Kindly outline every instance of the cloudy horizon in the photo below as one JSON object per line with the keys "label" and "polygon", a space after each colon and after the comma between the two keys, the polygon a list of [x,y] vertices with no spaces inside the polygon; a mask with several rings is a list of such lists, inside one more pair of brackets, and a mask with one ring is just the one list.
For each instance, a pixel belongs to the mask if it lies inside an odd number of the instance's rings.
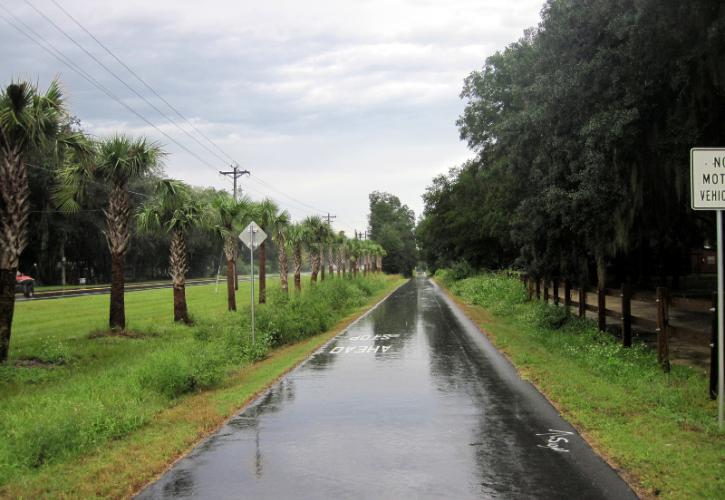
{"label": "cloudy horizon", "polygon": [[[335,228],[348,232],[365,229],[369,193],[374,190],[394,193],[418,215],[422,207],[421,196],[433,177],[473,156],[459,139],[455,121],[464,107],[459,95],[465,76],[482,66],[487,57],[521,37],[525,29],[538,24],[543,0],[529,0],[513,3],[498,0],[414,1],[307,2],[275,1],[263,5],[216,1],[203,4],[165,0],[151,4],[135,0],[112,5],[76,0],[56,1],[195,125],[183,127],[207,146],[197,144],[99,66],[41,15],[46,15],[132,87],[172,118],[178,117],[101,48],[50,0],[0,0],[3,16],[27,33],[22,21],[137,112],[203,160],[196,158],[89,83],[0,18],[0,51],[3,85],[17,78],[28,78],[45,88],[54,75],[59,75],[71,109],[89,133],[100,136],[116,133],[143,134],[161,142],[168,153],[166,174],[196,185],[230,189],[230,182],[215,172],[229,167],[228,155],[253,174],[240,180],[241,188],[255,199],[270,195],[298,219],[317,211],[336,214]],[[198,129],[227,154],[222,154],[198,135]]]}

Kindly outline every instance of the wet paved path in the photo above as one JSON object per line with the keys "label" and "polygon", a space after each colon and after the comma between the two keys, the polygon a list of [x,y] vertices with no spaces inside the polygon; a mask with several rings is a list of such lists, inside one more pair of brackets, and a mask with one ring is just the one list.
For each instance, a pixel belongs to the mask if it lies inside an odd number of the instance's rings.
{"label": "wet paved path", "polygon": [[267,392],[141,494],[140,498],[250,498],[279,499],[294,498],[329,499],[358,498],[628,498],[634,496],[624,482],[596,455],[531,385],[520,380],[513,369],[449,300],[430,282],[421,278],[411,281]]}

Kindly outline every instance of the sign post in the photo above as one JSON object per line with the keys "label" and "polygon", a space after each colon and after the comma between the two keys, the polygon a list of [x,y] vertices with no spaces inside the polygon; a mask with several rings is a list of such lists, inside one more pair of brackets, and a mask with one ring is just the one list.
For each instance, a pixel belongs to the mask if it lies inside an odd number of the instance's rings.
{"label": "sign post", "polygon": [[258,247],[267,237],[266,233],[253,221],[239,234],[239,238],[250,250],[251,299],[251,326],[252,340],[253,344],[256,343],[255,338],[255,325],[254,310],[255,306],[254,293],[254,271],[253,256],[254,252]]}
{"label": "sign post", "polygon": [[717,310],[718,331],[717,342],[718,368],[718,421],[719,429],[723,431],[725,388],[724,338],[724,325],[725,321],[724,300],[725,291],[724,278],[723,247],[722,212],[725,208],[725,148],[692,148],[690,154],[691,194],[691,206],[693,210],[716,210],[717,258],[718,281]]}

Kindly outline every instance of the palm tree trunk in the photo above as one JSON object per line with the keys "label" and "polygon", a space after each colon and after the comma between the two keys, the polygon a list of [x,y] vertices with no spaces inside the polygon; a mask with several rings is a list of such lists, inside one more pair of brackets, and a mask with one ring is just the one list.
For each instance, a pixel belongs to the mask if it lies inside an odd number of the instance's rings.
{"label": "palm tree trunk", "polygon": [[185,276],[188,271],[188,261],[185,240],[183,232],[179,230],[175,230],[172,234],[170,249],[170,272],[173,283],[174,321],[189,324],[191,323],[188,313],[188,309],[185,294]]}
{"label": "palm tree trunk", "polygon": [[301,292],[301,272],[302,260],[301,249],[300,247],[296,247],[293,252],[294,268],[294,283],[295,289],[297,293]]}
{"label": "palm tree trunk", "polygon": [[280,285],[285,294],[288,294],[288,266],[287,255],[285,249],[285,239],[283,234],[279,234],[277,242],[278,250],[278,259],[280,279]]}
{"label": "palm tree trunk", "polygon": [[266,302],[266,241],[263,241],[259,246],[259,303],[262,304]]}
{"label": "palm tree trunk", "polygon": [[227,260],[227,287],[228,311],[236,311],[236,300],[234,286],[234,264],[233,260]]}
{"label": "palm tree trunk", "polygon": [[126,182],[114,185],[109,195],[109,205],[106,213],[107,225],[107,239],[111,255],[112,268],[111,273],[111,289],[109,323],[110,329],[125,329],[124,278],[124,272],[125,254],[128,248],[130,237],[128,225],[131,212]]}
{"label": "palm tree trunk", "polygon": [[310,252],[311,268],[311,283],[316,285],[320,261],[319,257],[319,253],[313,250]]}
{"label": "palm tree trunk", "polygon": [[15,301],[15,279],[19,261],[19,256],[27,245],[27,220],[29,216],[29,197],[30,193],[26,167],[21,158],[19,148],[4,149],[1,153],[2,159],[0,166],[0,223],[0,255],[0,363],[6,362],[8,357]]}
{"label": "palm tree trunk", "polygon": [[334,271],[333,254],[333,250],[332,246],[328,246],[328,269],[330,277],[331,278],[335,277],[334,276]]}
{"label": "palm tree trunk", "polygon": [[15,297],[15,280],[17,268],[13,269],[0,269],[0,364],[4,363],[8,360],[12,322],[14,313]]}
{"label": "palm tree trunk", "polygon": [[109,323],[110,329],[125,329],[125,312],[124,289],[125,285],[124,274],[125,255],[121,253],[112,253],[111,258],[111,291],[110,302]]}
{"label": "palm tree trunk", "polygon": [[235,269],[234,264],[236,253],[236,243],[233,236],[230,235],[225,238],[224,247],[224,252],[227,262],[227,268],[226,272],[227,282],[227,288],[228,310],[231,311],[236,311],[235,282]]}
{"label": "palm tree trunk", "polygon": [[320,277],[320,281],[324,281],[325,277],[325,269],[324,250],[324,246],[320,244],[319,253]]}

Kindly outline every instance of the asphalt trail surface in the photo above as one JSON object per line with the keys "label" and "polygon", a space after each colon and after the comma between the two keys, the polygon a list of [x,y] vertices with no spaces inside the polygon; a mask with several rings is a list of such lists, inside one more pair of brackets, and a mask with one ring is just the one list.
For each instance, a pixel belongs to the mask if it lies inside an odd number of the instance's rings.
{"label": "asphalt trail surface", "polygon": [[500,355],[460,310],[427,279],[413,279],[265,393],[140,494],[139,498],[246,498],[275,499],[298,498],[336,499],[351,498],[618,498],[636,498],[624,481],[596,454],[531,384],[521,380],[506,359]]}

